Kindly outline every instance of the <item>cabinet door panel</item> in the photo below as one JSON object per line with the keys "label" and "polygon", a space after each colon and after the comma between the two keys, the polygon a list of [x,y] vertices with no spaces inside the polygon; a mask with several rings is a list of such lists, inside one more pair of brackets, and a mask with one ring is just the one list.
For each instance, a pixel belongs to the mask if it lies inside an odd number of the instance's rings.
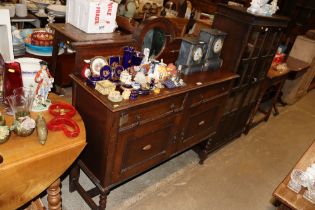
{"label": "cabinet door panel", "polygon": [[113,181],[123,180],[124,178],[132,176],[142,172],[151,167],[168,158],[172,151],[172,144],[175,137],[175,132],[176,116],[172,116],[167,118],[155,121],[151,123],[146,124],[124,132],[121,132],[118,137],[118,144],[117,152],[114,169]]}
{"label": "cabinet door panel", "polygon": [[207,102],[190,110],[190,114],[188,117],[184,127],[181,133],[181,141],[182,145],[179,145],[183,148],[186,148],[191,146],[191,145],[195,144],[204,140],[210,136],[215,132],[218,122],[223,113],[227,95],[215,99]]}

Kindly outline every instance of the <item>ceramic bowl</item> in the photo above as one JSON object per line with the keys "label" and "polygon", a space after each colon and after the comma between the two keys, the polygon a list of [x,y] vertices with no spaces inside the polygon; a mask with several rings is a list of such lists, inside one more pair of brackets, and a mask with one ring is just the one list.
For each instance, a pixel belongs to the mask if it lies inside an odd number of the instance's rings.
{"label": "ceramic bowl", "polygon": [[57,16],[65,16],[66,12],[66,6],[64,5],[49,5],[47,8],[48,11],[52,12]]}
{"label": "ceramic bowl", "polygon": [[15,5],[13,4],[6,4],[3,6],[4,8],[9,10],[10,17],[14,17],[15,15]]}

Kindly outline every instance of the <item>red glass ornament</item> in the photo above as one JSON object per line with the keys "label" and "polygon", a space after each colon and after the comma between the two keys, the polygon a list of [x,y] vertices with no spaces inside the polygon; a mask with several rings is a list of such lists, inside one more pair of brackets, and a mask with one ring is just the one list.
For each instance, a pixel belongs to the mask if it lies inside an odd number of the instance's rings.
{"label": "red glass ornament", "polygon": [[[78,125],[75,121],[70,118],[66,117],[55,117],[47,123],[47,126],[48,130],[53,131],[63,131],[66,136],[69,137],[76,137],[79,135],[80,131],[80,129]],[[68,128],[70,127],[71,129]]]}
{"label": "red glass ornament", "polygon": [[54,103],[50,105],[48,110],[50,114],[56,117],[61,116],[67,117],[69,118],[73,117],[76,113],[76,111],[74,107],[72,105],[64,103]]}
{"label": "red glass ornament", "polygon": [[13,94],[13,90],[17,88],[23,87],[22,76],[21,68],[19,63],[17,62],[13,62],[11,63],[5,63],[4,79],[4,83],[3,90],[4,99],[8,96]]}

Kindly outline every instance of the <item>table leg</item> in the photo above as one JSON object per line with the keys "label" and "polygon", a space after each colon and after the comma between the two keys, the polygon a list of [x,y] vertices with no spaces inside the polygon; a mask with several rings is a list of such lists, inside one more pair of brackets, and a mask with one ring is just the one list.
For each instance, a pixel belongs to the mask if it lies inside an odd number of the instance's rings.
{"label": "table leg", "polygon": [[75,182],[77,182],[78,183],[80,175],[80,169],[77,163],[75,163],[71,171],[70,170],[69,181],[69,190],[70,192],[74,192],[76,189]]}
{"label": "table leg", "polygon": [[60,178],[59,178],[52,184],[51,184],[47,190],[48,195],[47,197],[48,205],[48,209],[51,210],[61,210],[62,203],[61,201],[61,197]]}

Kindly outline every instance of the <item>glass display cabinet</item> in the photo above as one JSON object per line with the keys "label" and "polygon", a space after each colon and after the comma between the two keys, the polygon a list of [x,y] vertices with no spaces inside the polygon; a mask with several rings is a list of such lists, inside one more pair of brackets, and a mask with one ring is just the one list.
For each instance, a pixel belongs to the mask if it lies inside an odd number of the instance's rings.
{"label": "glass display cabinet", "polygon": [[255,15],[247,12],[245,8],[218,4],[217,13],[213,23],[213,27],[228,33],[221,54],[223,61],[222,69],[235,72],[240,76],[234,83],[224,114],[216,134],[212,141],[214,145],[213,148],[218,147],[241,135],[246,125],[257,100],[262,82],[266,77],[267,73],[280,42],[282,36],[285,32],[289,19],[281,16],[265,16]]}

